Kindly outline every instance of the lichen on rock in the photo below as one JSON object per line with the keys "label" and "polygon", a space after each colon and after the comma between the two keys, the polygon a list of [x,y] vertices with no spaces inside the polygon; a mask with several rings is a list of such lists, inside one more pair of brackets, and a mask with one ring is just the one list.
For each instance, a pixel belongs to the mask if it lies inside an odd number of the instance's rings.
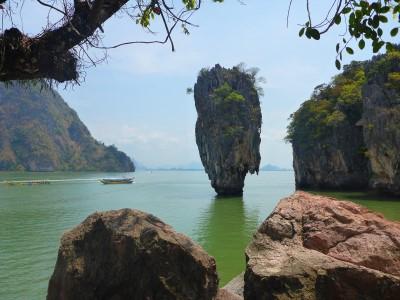
{"label": "lichen on rock", "polygon": [[211,70],[203,69],[200,73],[194,88],[194,95],[198,118],[196,124],[196,141],[198,146],[200,157],[213,187],[219,195],[240,195],[243,191],[245,177],[247,173],[258,173],[261,159],[259,149],[261,140],[260,135],[262,118],[259,97],[259,90],[257,86],[257,77],[255,71],[247,71],[240,67],[229,69],[224,68],[217,64]]}

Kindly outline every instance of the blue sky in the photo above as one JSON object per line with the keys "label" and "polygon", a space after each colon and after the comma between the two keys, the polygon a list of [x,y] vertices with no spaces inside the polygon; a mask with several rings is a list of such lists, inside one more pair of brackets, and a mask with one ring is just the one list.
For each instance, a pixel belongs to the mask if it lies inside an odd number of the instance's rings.
{"label": "blue sky", "polygon": [[[299,24],[305,21],[305,1],[294,1],[288,29],[286,25],[286,15],[289,1],[275,0],[246,0],[244,5],[234,0],[227,0],[222,5],[205,1],[201,10],[193,16],[192,21],[200,26],[191,30],[189,37],[177,30],[174,35],[176,52],[171,52],[170,45],[132,45],[108,51],[108,62],[87,70],[84,82],[79,86],[58,90],[71,107],[75,109],[94,137],[108,144],[113,144],[147,166],[180,165],[200,161],[194,137],[196,114],[193,97],[185,93],[187,87],[193,86],[199,70],[218,63],[227,68],[244,61],[249,67],[260,67],[260,73],[268,82],[264,85],[265,95],[261,100],[263,119],[261,152],[262,164],[270,163],[289,168],[292,163],[291,146],[283,141],[289,117],[310,94],[316,85],[329,81],[332,76],[338,73],[334,65],[336,43],[342,30],[333,30],[317,41],[298,37]],[[122,41],[154,38],[143,32],[134,22],[114,17],[104,25],[106,45]],[[29,11],[30,17],[24,19],[24,27],[33,30],[40,27],[35,8]],[[360,60],[370,58],[373,53],[368,49],[345,58],[346,63],[351,59]],[[327,8],[316,0],[310,8],[315,15],[323,15]]]}

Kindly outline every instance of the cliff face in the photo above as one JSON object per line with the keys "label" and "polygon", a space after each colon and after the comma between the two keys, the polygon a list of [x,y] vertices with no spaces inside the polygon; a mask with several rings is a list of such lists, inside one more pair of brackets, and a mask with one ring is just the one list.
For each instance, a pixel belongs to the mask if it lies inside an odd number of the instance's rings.
{"label": "cliff face", "polygon": [[378,61],[367,69],[371,77],[363,89],[363,117],[362,121],[364,134],[364,138],[370,165],[370,186],[375,189],[400,195],[400,92],[400,52],[392,53]]}
{"label": "cliff face", "polygon": [[318,143],[305,146],[298,144],[293,144],[295,180],[298,187],[307,188],[315,187],[320,188],[330,188],[334,189],[339,188],[361,188],[366,186],[368,182],[366,177],[367,167],[367,161],[365,157],[361,152],[363,147],[362,128],[354,126],[347,122],[337,127],[333,128],[330,137],[324,138]]}
{"label": "cliff face", "polygon": [[304,103],[291,117],[291,123],[288,128],[288,140],[292,143],[294,156],[294,166],[297,188],[321,188],[348,189],[371,188],[395,194],[400,194],[400,155],[398,150],[400,145],[400,129],[398,125],[400,120],[400,51],[396,50],[385,55],[377,56],[370,61],[362,62],[355,62],[346,67],[343,73],[335,77],[330,84],[317,87],[310,99]]}
{"label": "cliff face", "polygon": [[255,85],[256,81],[255,75],[235,67],[229,70],[217,65],[209,70],[202,70],[194,87],[194,96],[198,117],[196,125],[196,139],[201,159],[213,187],[218,194],[223,195],[242,194],[245,176],[248,172],[252,174],[259,171],[260,157],[259,148],[260,144],[261,116],[260,104],[257,90]]}
{"label": "cliff face", "polygon": [[70,108],[56,92],[49,89],[41,89],[36,85],[24,86],[15,83],[7,88],[4,84],[0,84],[0,170],[54,171],[58,170],[81,171],[134,171],[134,165],[127,155],[119,151],[113,146],[106,146],[93,138],[87,128],[80,120],[75,111]]}

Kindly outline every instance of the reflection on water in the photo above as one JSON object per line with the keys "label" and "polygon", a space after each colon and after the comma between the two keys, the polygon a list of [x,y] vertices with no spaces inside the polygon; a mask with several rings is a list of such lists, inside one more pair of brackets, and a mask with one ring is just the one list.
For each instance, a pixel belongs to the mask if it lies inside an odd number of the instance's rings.
{"label": "reflection on water", "polygon": [[[254,229],[271,211],[279,199],[291,193],[294,188],[293,172],[261,172],[259,176],[247,176],[243,199],[233,198],[216,199],[205,172],[139,172],[135,173],[136,183],[129,185],[103,185],[98,182],[70,183],[58,183],[46,185],[26,186],[8,186],[0,185],[0,300],[33,300],[45,298],[49,278],[53,270],[62,233],[80,223],[90,214],[96,211],[125,208],[134,208],[154,214],[173,227],[177,231],[187,235],[207,249],[217,260],[218,271],[223,283],[243,270],[244,262],[243,251]],[[15,180],[118,177],[130,174],[82,173],[20,173],[0,172],[0,180]]]}
{"label": "reflection on water", "polygon": [[245,262],[244,250],[250,240],[251,235],[255,230],[258,224],[258,215],[254,210],[253,212],[246,207],[242,197],[215,197],[208,208],[204,211],[201,214],[196,235],[199,242],[209,254],[215,257],[220,278],[220,285],[224,285],[231,279],[244,270]]}

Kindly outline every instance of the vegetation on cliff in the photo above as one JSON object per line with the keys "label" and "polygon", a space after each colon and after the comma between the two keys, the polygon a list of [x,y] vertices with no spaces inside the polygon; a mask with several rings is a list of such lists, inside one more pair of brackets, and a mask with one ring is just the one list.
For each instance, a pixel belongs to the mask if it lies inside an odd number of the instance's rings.
{"label": "vegetation on cliff", "polygon": [[297,111],[290,116],[291,121],[288,127],[287,141],[291,142],[295,141],[301,143],[312,146],[312,143],[319,142],[320,138],[330,135],[333,128],[346,121],[348,121],[354,124],[362,118],[363,103],[362,89],[366,82],[378,77],[380,78],[380,82],[385,88],[400,91],[400,72],[395,70],[396,66],[400,66],[400,49],[398,47],[384,55],[375,56],[372,60],[363,62],[353,62],[345,67],[342,73],[334,77],[331,83],[317,86],[314,91],[309,100],[305,101]]}
{"label": "vegetation on cliff", "polygon": [[257,75],[257,69],[245,69],[242,64],[231,69],[222,68],[219,64],[211,69],[205,69],[201,70],[194,88],[194,96],[198,117],[196,125],[196,140],[202,162],[214,188],[218,194],[225,195],[239,194],[243,193],[244,180],[247,172],[254,173],[259,171],[260,156],[259,149],[260,144],[261,114],[259,95],[261,91],[259,85],[260,79]]}
{"label": "vegetation on cliff", "polygon": [[0,84],[0,170],[52,171],[57,170],[80,171],[134,171],[134,165],[127,155],[117,150],[115,146],[106,146],[93,138],[87,128],[80,120],[78,116],[63,100],[57,92],[48,87],[43,89],[41,85],[29,84],[21,85],[15,82],[9,86]]}
{"label": "vegetation on cliff", "polygon": [[286,138],[289,142],[294,142],[299,143],[305,146],[311,147],[322,139],[331,135],[333,130],[345,122],[349,122],[354,125],[361,118],[362,108],[362,100],[361,89],[366,80],[363,63],[354,62],[349,65],[344,67],[344,72],[334,77],[331,83],[327,85],[320,85],[316,87],[310,99],[306,101],[301,105],[300,109],[290,116],[291,121],[288,127],[288,134]]}
{"label": "vegetation on cliff", "polygon": [[400,144],[400,128],[397,121],[400,117],[400,48],[396,47],[383,55],[375,56],[371,60],[362,62],[353,62],[344,68],[343,73],[335,76],[330,84],[317,86],[309,100],[305,101],[297,111],[291,115],[286,140],[292,143],[294,152],[294,165],[296,176],[296,183],[298,187],[356,188],[367,187],[382,189],[391,193],[398,193],[400,189],[400,174],[398,148]]}

